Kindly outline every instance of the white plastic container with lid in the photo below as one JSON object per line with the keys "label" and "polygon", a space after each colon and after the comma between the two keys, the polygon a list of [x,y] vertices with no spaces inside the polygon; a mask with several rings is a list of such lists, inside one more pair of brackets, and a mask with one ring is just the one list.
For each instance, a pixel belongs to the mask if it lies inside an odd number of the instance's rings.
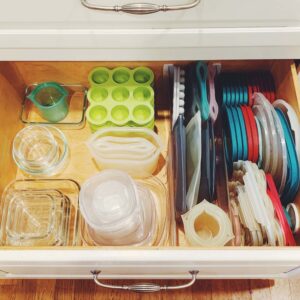
{"label": "white plastic container with lid", "polygon": [[147,189],[140,184],[135,183],[128,174],[118,170],[105,170],[90,178],[83,184],[79,198],[81,212],[87,224],[87,228],[90,236],[96,244],[107,245],[134,245],[147,243],[155,229],[155,204],[151,194]]}

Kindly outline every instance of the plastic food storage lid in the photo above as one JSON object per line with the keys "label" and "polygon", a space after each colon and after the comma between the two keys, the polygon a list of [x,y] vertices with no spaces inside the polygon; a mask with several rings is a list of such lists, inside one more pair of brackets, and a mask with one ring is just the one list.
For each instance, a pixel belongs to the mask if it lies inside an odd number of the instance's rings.
{"label": "plastic food storage lid", "polygon": [[278,156],[276,160],[277,165],[274,166],[273,169],[272,175],[275,181],[277,188],[278,186],[279,193],[282,193],[283,190],[286,182],[287,172],[287,147],[284,135],[283,127],[282,126],[279,118],[274,108],[262,95],[258,94],[261,97],[263,101],[263,105],[270,111],[273,118],[274,123],[276,132],[276,137],[275,142],[277,142],[278,154]]}
{"label": "plastic food storage lid", "polygon": [[273,104],[273,106],[280,109],[284,114],[288,120],[292,131],[296,149],[298,160],[299,165],[300,163],[300,125],[299,120],[295,111],[292,106],[285,101],[281,99],[277,99]]}
{"label": "plastic food storage lid", "polygon": [[158,225],[156,221],[156,212],[154,200],[149,190],[141,184],[137,184],[138,195],[141,209],[135,212],[134,218],[130,218],[117,229],[118,230],[113,231],[109,228],[108,230],[101,230],[90,228],[88,228],[89,235],[93,239],[95,243],[101,245],[122,246],[129,245],[133,246],[144,245],[152,245]]}
{"label": "plastic food storage lid", "polygon": [[115,221],[120,221],[120,219],[125,218],[129,215],[135,207],[137,202],[137,189],[135,183],[127,173],[116,170],[105,170],[88,179],[82,186],[79,197],[81,212],[87,223],[93,228],[97,228]]}
{"label": "plastic food storage lid", "polygon": [[267,142],[271,144],[270,161],[270,165],[268,169],[265,168],[265,172],[269,172],[273,175],[276,173],[278,160],[279,148],[277,140],[277,132],[274,119],[272,112],[273,107],[269,103],[269,101],[265,98],[263,94],[259,93],[255,93],[253,96],[254,101],[254,105],[259,106],[263,108],[263,112],[265,116],[267,124],[267,128],[270,138],[271,139]]}
{"label": "plastic food storage lid", "polygon": [[274,218],[270,218],[268,213],[271,206],[272,205],[271,201],[266,193],[266,185],[265,178],[262,177],[256,164],[254,164],[248,161],[238,161],[240,162],[234,163],[234,167],[237,171],[239,169],[244,172],[243,179],[247,195],[251,195],[252,202],[250,200],[252,211],[256,219],[256,221],[264,227],[268,240],[268,245],[276,246],[276,235],[274,225]]}

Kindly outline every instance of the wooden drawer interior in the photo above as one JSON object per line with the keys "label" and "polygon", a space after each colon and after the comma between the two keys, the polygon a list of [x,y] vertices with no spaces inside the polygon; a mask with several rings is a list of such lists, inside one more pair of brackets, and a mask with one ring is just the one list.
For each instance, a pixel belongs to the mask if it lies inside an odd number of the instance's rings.
{"label": "wooden drawer interior", "polygon": [[[151,67],[155,74],[155,84],[156,126],[165,146],[163,153],[164,158],[161,162],[160,171],[156,174],[165,184],[170,193],[170,214],[173,219],[173,210],[172,179],[172,172],[167,172],[167,162],[170,158],[170,153],[168,149],[168,144],[170,136],[170,114],[172,104],[167,101],[163,80],[163,62],[81,62],[0,62],[0,96],[2,107],[0,114],[0,128],[1,146],[0,165],[1,169],[0,176],[0,192],[2,193],[6,185],[14,179],[27,178],[16,166],[11,156],[12,142],[15,135],[23,126],[20,120],[21,104],[23,100],[25,86],[36,82],[53,81],[64,83],[79,83],[88,87],[88,74],[93,67],[98,66],[114,67],[122,65],[123,66],[134,67],[142,65]],[[270,70],[274,78],[277,90],[277,97],[288,101],[295,109],[300,119],[300,95],[296,70],[295,66],[292,61],[270,61],[224,61],[220,62],[224,71],[239,71]],[[68,167],[57,177],[74,179],[81,184],[90,176],[99,171],[93,162],[88,150],[84,143],[90,135],[90,130],[87,123],[83,129],[71,130],[64,130],[69,142],[71,153],[71,157]],[[183,247],[188,246],[185,240],[181,224],[174,221],[174,226],[170,226],[169,242],[168,246],[179,246]],[[218,184],[225,185],[225,179],[218,173]],[[175,64],[184,65],[190,63],[180,61]],[[295,201],[300,204],[300,192]],[[221,206],[226,209],[226,198]],[[300,245],[300,237],[297,237],[299,247]]]}

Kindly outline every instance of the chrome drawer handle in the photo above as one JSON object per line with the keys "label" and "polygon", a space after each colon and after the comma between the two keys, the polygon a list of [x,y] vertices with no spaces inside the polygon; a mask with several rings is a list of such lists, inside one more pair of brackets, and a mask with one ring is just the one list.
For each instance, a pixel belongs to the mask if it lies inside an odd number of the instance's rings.
{"label": "chrome drawer handle", "polygon": [[186,4],[170,6],[166,5],[161,5],[149,3],[131,3],[119,6],[120,5],[110,6],[104,6],[98,5],[91,3],[87,0],[81,0],[82,5],[90,9],[100,10],[104,11],[108,11],[123,12],[133,14],[141,14],[139,15],[155,13],[161,11],[165,12],[170,11],[190,9],[198,5],[201,1],[202,0],[194,0],[190,3]]}
{"label": "chrome drawer handle", "polygon": [[98,280],[98,275],[102,272],[100,271],[95,270],[90,272],[93,276],[93,279],[96,284],[101,287],[105,288],[121,290],[129,290],[129,291],[145,293],[152,292],[157,292],[163,290],[177,290],[187,288],[193,285],[197,279],[197,275],[200,271],[191,271],[189,272],[192,276],[191,280],[185,284],[174,286],[162,286],[154,284],[148,283],[137,284],[129,285],[112,285],[103,283]]}

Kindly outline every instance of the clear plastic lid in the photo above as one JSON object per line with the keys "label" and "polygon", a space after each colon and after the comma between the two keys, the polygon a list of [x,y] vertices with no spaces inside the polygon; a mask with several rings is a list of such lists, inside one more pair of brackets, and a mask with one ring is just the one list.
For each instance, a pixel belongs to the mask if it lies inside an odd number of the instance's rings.
{"label": "clear plastic lid", "polygon": [[121,222],[122,226],[117,230],[113,232],[109,230],[108,231],[96,230],[89,227],[88,229],[90,235],[98,244],[107,245],[148,245],[151,241],[153,239],[153,235],[157,228],[157,226],[154,201],[151,194],[148,189],[138,183],[137,187],[140,206],[140,210],[135,212],[136,213],[130,217],[132,218],[127,218],[126,222]]}
{"label": "clear plastic lid", "polygon": [[254,105],[259,106],[263,108],[263,113],[264,113],[267,126],[268,134],[270,138],[267,142],[271,145],[270,150],[270,164],[268,169],[263,168],[266,172],[270,172],[272,175],[276,174],[277,167],[278,161],[279,150],[278,139],[278,133],[276,129],[275,122],[271,111],[272,107],[269,102],[264,96],[263,94],[259,93],[255,93],[253,97],[254,99]]}
{"label": "clear plastic lid", "polygon": [[[104,231],[90,227],[86,222],[81,222],[81,235],[85,246],[86,245],[109,246],[149,246],[154,245],[156,246],[165,244],[169,234],[169,229],[168,208],[169,210],[168,194],[162,182],[153,176],[149,178],[135,181],[137,192],[137,199],[140,207],[140,211],[136,211],[119,230],[111,231]],[[140,222],[137,227],[132,226],[132,222],[137,220]]]}
{"label": "clear plastic lid", "polygon": [[80,194],[80,205],[82,214],[89,226],[95,229],[100,229],[104,227],[108,227],[112,228],[120,226],[120,223],[116,223],[130,216],[137,207],[137,189],[135,184],[131,177],[122,171],[114,170],[105,170],[88,179],[83,185]]}

